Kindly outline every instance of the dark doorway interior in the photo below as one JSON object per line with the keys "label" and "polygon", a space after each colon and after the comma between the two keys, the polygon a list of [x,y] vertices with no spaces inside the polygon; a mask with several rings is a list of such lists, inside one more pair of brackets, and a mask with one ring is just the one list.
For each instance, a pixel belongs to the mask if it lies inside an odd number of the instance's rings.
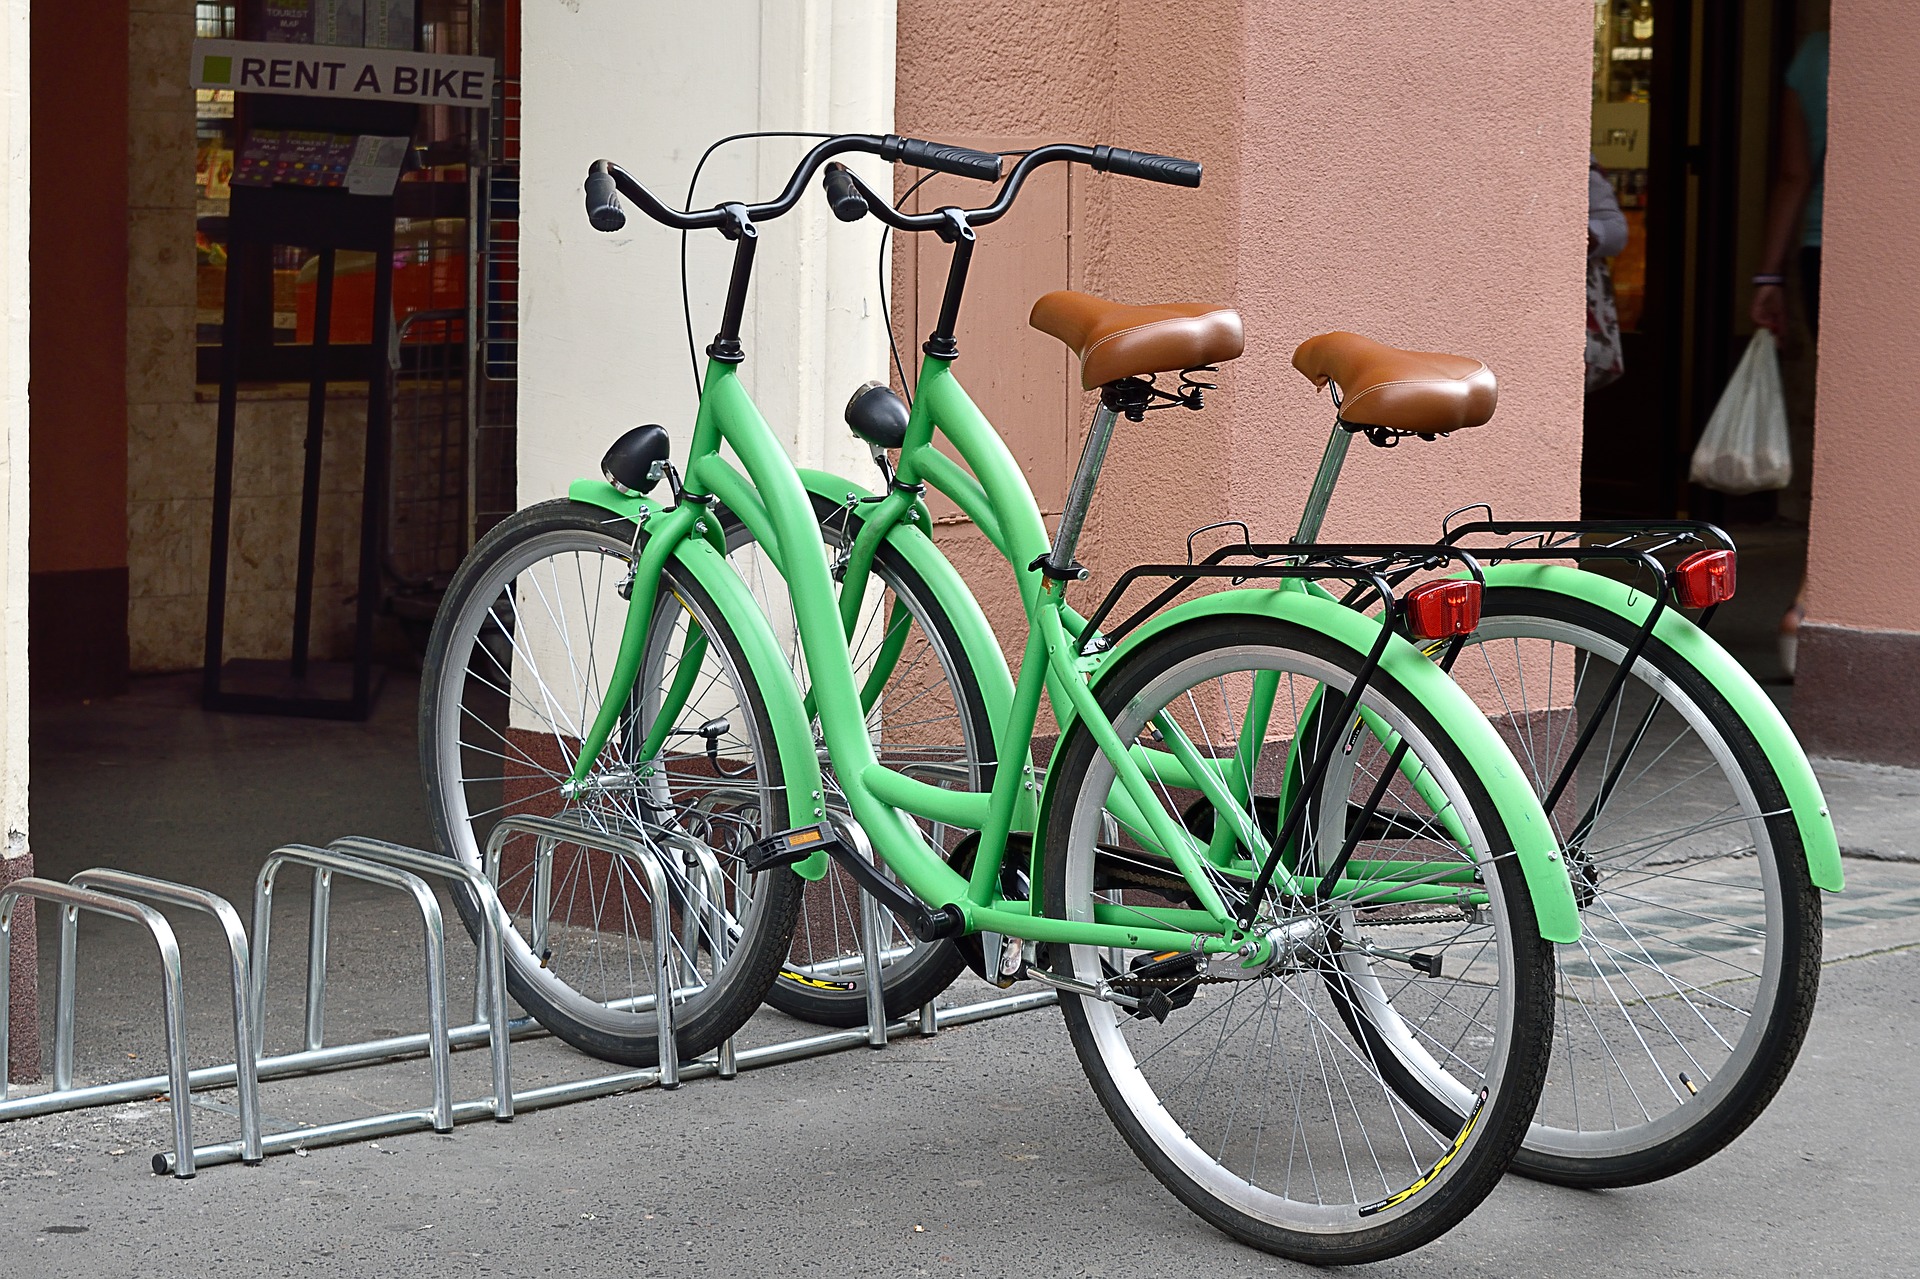
{"label": "dark doorway interior", "polygon": [[[1795,478],[1786,490],[1734,497],[1688,482],[1690,455],[1752,333],[1749,281],[1760,254],[1785,69],[1804,33],[1826,26],[1824,0],[1595,0],[1593,151],[1615,188],[1630,229],[1629,247],[1612,261],[1622,332],[1625,376],[1586,399],[1581,501],[1587,517],[1708,519],[1729,527],[1743,547],[1741,637],[1728,641],[1757,677],[1785,679],[1773,632],[1803,576],[1813,421],[1813,343],[1798,302],[1780,354],[1795,450]],[[1790,297],[1805,298],[1798,278],[1790,280]]]}

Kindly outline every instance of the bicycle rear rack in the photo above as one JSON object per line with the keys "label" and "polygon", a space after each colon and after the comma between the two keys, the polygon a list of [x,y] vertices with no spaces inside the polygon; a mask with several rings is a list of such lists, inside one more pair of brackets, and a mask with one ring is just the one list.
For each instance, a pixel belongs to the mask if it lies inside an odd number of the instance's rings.
{"label": "bicycle rear rack", "polygon": [[[255,882],[252,944],[233,905],[202,888],[107,868],[83,870],[66,883],[27,877],[0,890],[0,1064],[6,1060],[9,928],[19,900],[49,900],[63,907],[55,993],[54,1087],[46,1093],[10,1098],[5,1070],[0,1067],[0,1121],[166,1096],[172,1117],[174,1149],[153,1155],[153,1172],[188,1179],[200,1168],[426,1129],[445,1134],[461,1124],[489,1118],[504,1123],[520,1112],[653,1087],[670,1090],[691,1079],[717,1077],[868,1045],[879,1049],[901,1034],[934,1035],[939,1029],[1050,1005],[1058,998],[1050,989],[943,1008],[931,1002],[909,1017],[887,1021],[879,978],[883,942],[878,910],[863,908],[861,965],[868,983],[867,1025],[739,1050],[731,1039],[697,1061],[678,1061],[673,1005],[698,986],[686,949],[676,956],[667,929],[656,930],[654,989],[670,997],[642,996],[624,1003],[635,1011],[659,1007],[660,1064],[514,1092],[511,1085],[510,1043],[547,1034],[531,1017],[508,1017],[504,972],[506,917],[495,890],[503,846],[516,835],[534,839],[536,882],[550,888],[552,852],[563,842],[631,862],[654,902],[674,904],[670,878],[654,850],[633,839],[539,817],[511,817],[497,826],[479,871],[446,857],[367,837],[345,837],[324,848],[289,844],[270,852]],[[338,875],[401,891],[413,901],[422,923],[429,1008],[426,1031],[338,1045],[324,1044],[332,885]],[[78,913],[84,910],[144,924],[159,950],[165,992],[167,1073],[76,1088],[73,1080]],[[429,1106],[268,1133],[262,1130],[259,1083],[423,1055],[429,1058],[433,1095]],[[210,913],[221,923],[229,947],[235,1061],[190,1069],[187,1058],[184,987],[178,943],[164,914],[137,899]],[[263,1055],[273,893],[278,872],[285,866],[304,867],[313,873],[303,1049],[274,1057]],[[435,877],[472,896],[479,914],[473,1021],[452,1027],[441,907],[427,880]],[[720,901],[725,879],[711,852],[693,841],[668,841],[683,856],[689,890],[678,893],[682,937],[692,937]],[[195,1146],[192,1125],[193,1091],[230,1086],[238,1090],[239,1140]],[[459,1101],[452,1096],[451,1053],[487,1044],[493,1094]],[[532,927],[544,935],[552,903],[536,889]]]}

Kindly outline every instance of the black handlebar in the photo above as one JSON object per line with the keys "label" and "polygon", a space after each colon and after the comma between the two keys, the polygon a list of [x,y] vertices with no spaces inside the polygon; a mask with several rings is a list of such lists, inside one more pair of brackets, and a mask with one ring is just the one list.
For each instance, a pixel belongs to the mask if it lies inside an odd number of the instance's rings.
{"label": "black handlebar", "polygon": [[[1005,216],[1030,173],[1044,164],[1060,162],[1080,162],[1101,171],[1194,188],[1200,184],[1202,167],[1199,162],[1103,146],[1091,147],[1069,144],[1051,144],[1031,150],[1019,159],[993,203],[983,208],[959,211],[966,225],[979,228]],[[890,227],[903,232],[953,233],[954,218],[945,211],[910,214],[901,212],[871,190],[856,174],[849,173],[846,180],[866,201],[873,215]]]}
{"label": "black handlebar", "polygon": [[[900,139],[899,158],[916,167],[989,182],[999,180],[1002,172],[1002,158],[997,154],[977,151],[949,144],[913,139]],[[893,159],[882,151],[882,158]]]}
{"label": "black handlebar", "polygon": [[586,184],[586,209],[592,226],[604,232],[619,231],[626,223],[618,197],[623,194],[656,221],[681,230],[733,228],[741,218],[758,223],[782,216],[796,205],[813,173],[835,155],[863,151],[891,162],[903,160],[919,167],[990,181],[999,179],[1002,161],[998,155],[895,135],[842,135],[822,141],[807,153],[779,196],[770,202],[752,205],[727,204],[696,212],[683,212],[667,206],[619,166],[603,159],[591,164]]}
{"label": "black handlebar", "polygon": [[585,205],[591,225],[597,230],[610,233],[620,231],[626,223],[625,213],[620,207],[614,179],[604,161],[595,164],[590,170],[585,183]]}
{"label": "black handlebar", "polygon": [[1090,164],[1092,169],[1189,188],[1197,188],[1201,183],[1202,167],[1199,162],[1111,147],[1095,146]]}
{"label": "black handlebar", "polygon": [[823,185],[830,206],[836,218],[845,222],[856,222],[865,217],[869,211],[868,201],[851,179],[851,173],[844,165],[834,162],[826,165],[823,176]]}
{"label": "black handlebar", "polygon": [[[607,233],[621,230],[627,221],[618,197],[625,195],[657,222],[680,230],[725,229],[730,236],[742,221],[761,222],[784,215],[796,205],[812,175],[836,155],[861,151],[886,160],[984,181],[998,180],[1002,166],[1001,156],[947,144],[892,135],[843,135],[820,142],[800,162],[782,193],[770,202],[754,205],[726,204],[692,213],[668,207],[619,166],[600,159],[590,167],[585,186],[586,211],[594,228]],[[961,213],[968,226],[984,226],[1005,215],[1031,171],[1045,164],[1066,161],[1084,163],[1099,171],[1186,187],[1199,187],[1203,170],[1200,162],[1106,146],[1052,144],[1031,150],[1019,159],[991,205]],[[852,222],[869,211],[890,227],[904,232],[949,231],[955,226],[952,215],[939,211],[917,214],[901,213],[843,165],[828,165],[824,186],[836,217]]]}

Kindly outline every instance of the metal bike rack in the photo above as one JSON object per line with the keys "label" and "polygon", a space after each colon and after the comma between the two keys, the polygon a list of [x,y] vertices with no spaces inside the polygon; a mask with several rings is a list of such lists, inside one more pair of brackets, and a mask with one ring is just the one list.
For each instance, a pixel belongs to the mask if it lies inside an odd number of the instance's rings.
{"label": "metal bike rack", "polygon": [[[560,844],[569,844],[614,855],[637,865],[647,886],[649,901],[658,916],[665,918],[669,909],[667,880],[658,858],[638,841],[618,835],[596,832],[551,818],[532,816],[508,816],[495,825],[484,855],[484,881],[497,891],[503,847],[516,835],[532,836],[536,841],[534,898],[529,943],[536,954],[543,953],[550,925],[553,852]],[[617,1005],[636,1012],[651,1007],[656,1011],[660,1087],[670,1090],[680,1086],[674,1007],[677,998],[670,926],[662,928],[656,918],[653,934],[656,996],[622,1001]]]}
{"label": "metal bike rack", "polygon": [[62,905],[62,947],[56,994],[55,1074],[70,1081],[73,1037],[74,931],[78,912],[84,910],[144,924],[159,949],[164,993],[166,1041],[169,1069],[166,1079],[171,1100],[176,1150],[183,1152],[173,1173],[182,1178],[194,1176],[183,981],[178,944],[166,918],[150,907],[115,895],[35,877],[25,877],[0,890],[0,1104],[8,1100],[7,1058],[10,997],[11,924],[15,908],[21,899],[52,901]]}
{"label": "metal bike rack", "polygon": [[273,885],[281,865],[309,866],[313,872],[306,1011],[305,1048],[310,1053],[323,1048],[325,987],[332,877],[337,874],[396,889],[412,897],[420,915],[424,934],[430,1054],[433,1098],[429,1110],[407,1113],[441,1133],[452,1130],[451,1071],[443,921],[439,904],[426,880],[409,871],[339,852],[298,844],[282,846],[269,855],[256,881],[254,905],[254,957],[250,995],[255,1055],[264,1051],[265,994],[270,957]]}
{"label": "metal bike rack", "polygon": [[[474,1021],[486,1020],[492,1068],[494,1119],[508,1123],[514,1114],[508,1049],[509,1035],[504,973],[503,945],[505,921],[489,881],[458,860],[367,837],[351,836],[331,842],[330,852],[357,857],[423,876],[436,876],[461,883],[475,898],[483,932],[477,950]],[[319,976],[324,994],[324,969]]]}
{"label": "metal bike rack", "polygon": [[[73,933],[62,929],[61,983],[56,992],[55,1089],[32,1097],[8,1098],[0,1076],[0,1120],[62,1112],[167,1094],[172,1112],[175,1150],[154,1155],[154,1172],[189,1178],[199,1168],[429,1128],[445,1134],[459,1124],[652,1087],[669,1090],[690,1079],[717,1077],[887,1041],[1054,1004],[1057,993],[1047,989],[940,1009],[931,1002],[914,1015],[887,1022],[878,971],[883,944],[877,910],[863,893],[861,963],[868,981],[868,1024],[738,1051],[732,1038],[699,1060],[681,1063],[672,1034],[674,1004],[700,988],[687,943],[704,924],[722,963],[730,934],[721,926],[726,878],[711,851],[693,839],[662,836],[658,842],[681,855],[681,874],[669,872],[658,852],[627,836],[591,831],[552,818],[505,818],[490,840],[480,872],[443,856],[361,836],[336,840],[325,849],[287,844],[270,854],[256,882],[252,947],[232,906],[206,890],[104,868],[83,871],[72,885],[28,878],[0,890],[0,1061],[5,1061],[7,994],[5,963],[14,904],[23,897],[61,902],[69,919],[82,908],[146,924],[159,946],[167,999],[168,1075],[72,1088]],[[502,848],[516,834],[536,840],[536,885],[550,893],[552,850],[567,843],[616,856],[635,866],[668,926],[655,929],[655,990],[671,993],[622,1001],[615,1006],[660,1012],[661,1064],[513,1092],[510,1083],[510,1043],[546,1034],[531,1017],[507,1018],[503,951],[510,924],[495,890]],[[416,904],[425,936],[429,1014],[426,1032],[331,1046],[324,1045],[327,939],[335,874],[405,891]],[[271,1133],[261,1132],[258,1082],[421,1055],[430,1059],[435,1087],[432,1106]],[[236,1062],[188,1070],[179,953],[171,928],[161,913],[128,898],[136,895],[213,914],[226,932],[233,986]],[[272,1057],[261,1056],[274,879],[284,865],[304,866],[314,871],[304,1050]],[[442,916],[426,877],[437,877],[472,895],[481,913],[473,1023],[449,1028]],[[240,1140],[195,1147],[191,1134],[191,1091],[226,1086],[240,1089]],[[484,1043],[491,1053],[493,1096],[457,1101],[452,1098],[450,1053]],[[685,954],[676,960],[671,946],[676,889]],[[551,905],[537,890],[533,925],[543,935]]]}
{"label": "metal bike rack", "polygon": [[[232,977],[232,999],[238,1108],[242,1134],[241,1160],[252,1165],[261,1162],[258,1084],[250,1002],[247,997],[250,969],[250,952],[246,931],[237,912],[224,898],[201,888],[109,868],[92,868],[70,877],[69,884],[201,911],[214,916],[222,928],[228,946]],[[59,946],[59,979],[56,991],[56,1025],[62,1028],[56,1040],[54,1083],[55,1091],[72,1089],[72,1043],[74,990],[77,964],[77,919],[74,911],[63,912]],[[192,1167],[190,1157],[186,1162],[189,1174]]]}

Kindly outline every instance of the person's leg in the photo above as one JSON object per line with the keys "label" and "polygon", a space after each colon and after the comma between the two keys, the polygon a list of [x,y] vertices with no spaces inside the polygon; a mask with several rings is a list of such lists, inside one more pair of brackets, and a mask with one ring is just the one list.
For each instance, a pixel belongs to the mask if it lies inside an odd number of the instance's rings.
{"label": "person's leg", "polygon": [[[1803,247],[1799,262],[1803,309],[1810,332],[1817,337],[1819,312],[1821,271],[1821,247],[1816,245]],[[1782,617],[1779,627],[1779,653],[1781,662],[1789,679],[1795,675],[1797,656],[1797,633],[1805,614],[1806,581],[1804,576],[1793,604]]]}
{"label": "person's leg", "polygon": [[1821,270],[1821,247],[1817,245],[1803,247],[1800,254],[1800,269],[1803,297],[1803,306],[1809,330],[1817,336],[1819,311]]}

